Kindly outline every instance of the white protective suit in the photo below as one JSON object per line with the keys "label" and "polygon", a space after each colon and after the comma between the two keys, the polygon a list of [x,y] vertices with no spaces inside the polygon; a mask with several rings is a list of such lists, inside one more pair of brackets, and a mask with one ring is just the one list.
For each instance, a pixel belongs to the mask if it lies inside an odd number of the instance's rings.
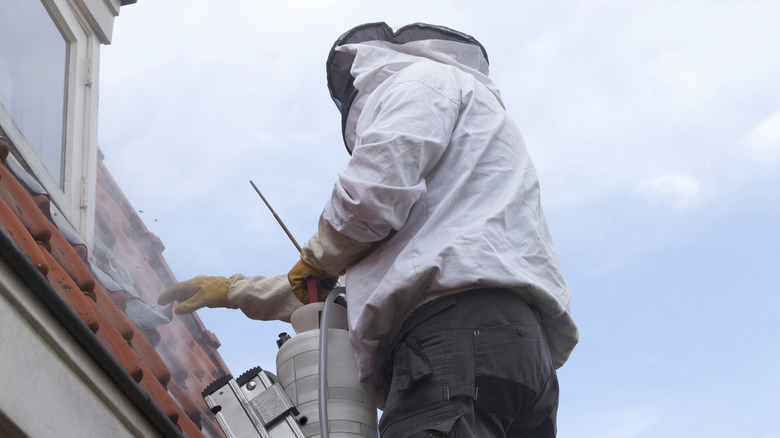
{"label": "white protective suit", "polygon": [[[345,141],[353,153],[345,171],[340,172],[331,197],[322,214],[322,220],[343,235],[358,242],[378,242],[369,254],[349,266],[335,266],[333,260],[318,260],[335,273],[344,269],[350,331],[361,380],[383,396],[384,383],[381,371],[389,361],[391,343],[406,318],[421,305],[443,295],[483,287],[500,287],[516,290],[539,314],[557,367],[563,365],[578,340],[578,331],[569,311],[570,292],[564,280],[542,210],[537,176],[516,125],[510,120],[497,89],[487,75],[489,67],[479,47],[451,41],[427,40],[399,44],[377,41],[343,45],[337,49],[355,54],[352,72],[357,93],[346,121]],[[272,277],[245,277],[234,282],[228,300],[254,319],[285,319],[295,305],[286,296],[280,309],[261,309],[269,296],[283,294],[284,286]],[[256,282],[278,282],[278,287],[259,292]],[[313,255],[308,244],[303,252]]]}

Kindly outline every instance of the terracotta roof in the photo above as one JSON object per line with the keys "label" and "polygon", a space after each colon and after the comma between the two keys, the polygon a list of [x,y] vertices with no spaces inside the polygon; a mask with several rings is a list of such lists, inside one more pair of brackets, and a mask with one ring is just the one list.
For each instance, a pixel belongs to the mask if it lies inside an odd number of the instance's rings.
{"label": "terracotta roof", "polygon": [[13,240],[35,269],[43,275],[51,286],[129,375],[185,437],[224,436],[201,396],[202,390],[217,378],[230,372],[216,350],[220,346],[216,336],[205,328],[196,314],[182,316],[171,313],[170,308],[159,309],[152,305],[161,291],[176,281],[162,255],[164,247],[158,238],[148,230],[117,186],[100,159],[98,163],[96,242],[91,253],[77,235],[68,230],[50,210],[49,198],[32,177],[17,164],[7,159],[9,148],[0,137],[0,230]]}

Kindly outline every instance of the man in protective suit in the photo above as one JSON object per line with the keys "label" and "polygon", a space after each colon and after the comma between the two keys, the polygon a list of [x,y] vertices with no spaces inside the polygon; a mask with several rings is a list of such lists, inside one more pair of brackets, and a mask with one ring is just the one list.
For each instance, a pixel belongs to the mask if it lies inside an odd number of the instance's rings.
{"label": "man in protective suit", "polygon": [[517,437],[555,437],[558,396],[556,369],[564,364],[578,340],[578,331],[569,311],[570,291],[566,285],[540,203],[539,181],[518,129],[507,114],[496,86],[488,77],[488,55],[480,43],[472,37],[449,28],[419,23],[393,30],[384,23],[369,23],[351,29],[336,41],[327,60],[328,89],[342,115],[343,138],[351,157],[345,171],[341,171],[319,220],[318,232],[304,245],[300,260],[287,276],[198,277],[171,287],[160,296],[160,304],[182,301],[176,311],[183,314],[205,306],[239,308],[252,319],[287,320],[295,309],[308,301],[306,279],[313,276],[332,289],[338,276],[345,275],[350,337],[362,382],[384,402],[379,434],[384,438],[426,436]]}

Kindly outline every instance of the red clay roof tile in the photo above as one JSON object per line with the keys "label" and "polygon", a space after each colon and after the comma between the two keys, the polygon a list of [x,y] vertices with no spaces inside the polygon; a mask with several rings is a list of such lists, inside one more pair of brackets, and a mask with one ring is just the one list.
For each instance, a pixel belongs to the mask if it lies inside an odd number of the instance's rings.
{"label": "red clay roof tile", "polygon": [[64,269],[82,291],[88,292],[92,295],[96,282],[89,269],[77,252],[70,244],[61,233],[57,232],[52,234],[50,239],[51,247],[51,253],[60,266]]}
{"label": "red clay roof tile", "polygon": [[141,330],[147,339],[156,350],[161,340],[161,336],[159,332],[156,328],[146,328]]}
{"label": "red clay roof tile", "polygon": [[98,308],[96,303],[92,303],[94,312],[100,321],[100,327],[96,334],[104,345],[112,354],[122,366],[133,378],[136,382],[140,382],[146,374],[144,370],[140,359],[134,351],[130,347],[127,342],[120,334],[110,323],[107,316]]}
{"label": "red clay roof tile", "polygon": [[183,408],[188,417],[197,424],[200,420],[202,416],[202,408],[192,397],[190,393],[183,388],[175,381],[170,381],[167,388],[171,394],[179,403]]}
{"label": "red clay roof tile", "polygon": [[100,308],[106,315],[109,319],[114,327],[118,330],[124,339],[129,342],[134,338],[137,329],[130,319],[114,303],[110,298],[107,291],[99,284],[93,288],[95,294],[96,302]]}
{"label": "red clay roof tile", "polygon": [[127,297],[125,293],[121,291],[110,291],[106,290],[107,293],[112,302],[121,310],[123,311],[126,309],[127,301]]}
{"label": "red clay roof tile", "polygon": [[206,345],[211,348],[216,349],[222,345],[214,333],[204,328],[202,333],[202,337],[199,338],[199,341],[204,345]]}
{"label": "red clay roof tile", "polygon": [[180,413],[178,406],[166,390],[155,377],[151,371],[143,363],[139,363],[143,369],[143,377],[139,383],[141,386],[152,398],[169,419],[175,424],[179,421]]}
{"label": "red clay roof tile", "polygon": [[45,275],[49,272],[49,267],[35,240],[24,226],[18,219],[4,200],[0,199],[0,228],[16,242],[22,250],[29,258],[34,267],[40,272]]}
{"label": "red clay roof tile", "polygon": [[175,339],[168,339],[162,338],[167,347],[166,351],[169,351],[174,354],[165,356],[172,359],[180,367],[186,367],[189,372],[199,378],[205,375],[206,371],[202,366],[199,359],[193,353],[183,340]]}
{"label": "red clay roof tile", "polygon": [[49,282],[63,299],[69,304],[82,320],[93,332],[97,332],[99,328],[99,318],[94,311],[91,304],[95,304],[88,296],[84,294],[50,254],[45,249],[42,253],[47,262],[49,269],[47,277]]}
{"label": "red clay roof tile", "polygon": [[[185,363],[175,356],[166,356],[165,360],[170,363],[169,369],[171,370],[172,374],[172,379],[178,383],[182,384],[186,384],[187,380],[194,378],[191,374]],[[200,387],[196,385],[195,387]]]}
{"label": "red clay roof tile", "polygon": [[192,352],[199,362],[201,366],[206,372],[210,373],[210,381],[219,378],[222,374],[217,368],[206,353],[199,343],[195,343],[189,347]]}
{"label": "red clay roof tile", "polygon": [[52,235],[51,224],[28,194],[27,192],[5,166],[0,166],[0,195],[6,202],[35,240],[41,242],[48,242]]}
{"label": "red clay roof tile", "polygon": [[180,406],[176,405],[176,407],[179,412],[178,422],[175,424],[179,428],[183,435],[188,436],[202,436],[201,432],[196,425],[191,419],[187,417],[185,412]]}
{"label": "red clay roof tile", "polygon": [[160,383],[164,386],[168,384],[171,378],[171,373],[168,367],[154,348],[144,336],[139,334],[138,336],[135,336],[131,342],[132,347],[157,378]]}
{"label": "red clay roof tile", "polygon": [[202,429],[209,432],[209,436],[218,436],[223,437],[224,435],[221,428],[210,411],[206,410],[209,414],[202,417],[200,422]]}
{"label": "red clay roof tile", "polygon": [[[29,194],[38,208],[42,211],[50,211],[51,205],[50,196],[43,194]],[[87,247],[83,246],[84,250],[84,254],[86,254],[86,248]]]}

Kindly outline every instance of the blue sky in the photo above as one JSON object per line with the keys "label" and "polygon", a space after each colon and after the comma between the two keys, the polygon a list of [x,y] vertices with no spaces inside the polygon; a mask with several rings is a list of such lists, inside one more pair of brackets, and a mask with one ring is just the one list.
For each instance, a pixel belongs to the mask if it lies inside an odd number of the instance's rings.
{"label": "blue sky", "polygon": [[[301,243],[312,234],[336,176],[348,159],[340,138],[339,116],[325,88],[324,62],[335,37],[362,22],[385,21],[394,26],[420,21],[446,25],[474,35],[488,49],[492,75],[526,140],[540,175],[543,203],[566,277],[573,292],[572,311],[581,331],[581,342],[559,374],[562,385],[558,435],[564,438],[725,437],[780,438],[780,328],[778,286],[780,191],[780,32],[780,5],[770,1],[481,1],[391,2],[389,6],[357,1],[230,2],[144,0],[121,9],[110,46],[102,46],[99,137],[107,166],[150,228],[166,245],[165,258],[180,281],[197,275],[274,274],[287,272],[297,259],[296,251],[248,182],[253,179]],[[291,330],[285,323],[248,321],[238,310],[207,310],[198,314],[223,343],[219,351],[235,374],[257,365],[273,371],[277,333]]]}

